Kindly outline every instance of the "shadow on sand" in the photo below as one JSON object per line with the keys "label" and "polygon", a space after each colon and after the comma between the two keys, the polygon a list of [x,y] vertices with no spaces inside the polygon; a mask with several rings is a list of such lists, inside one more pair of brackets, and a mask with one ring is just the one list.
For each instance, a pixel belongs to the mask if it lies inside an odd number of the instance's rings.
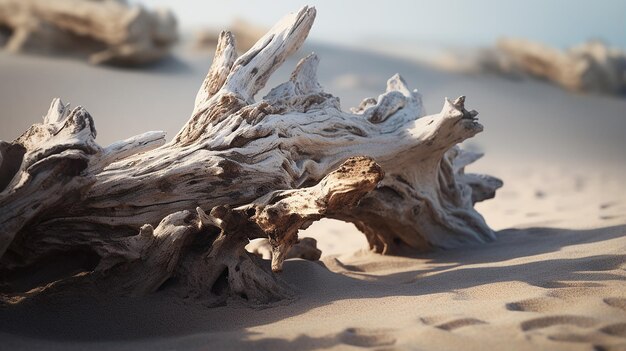
{"label": "shadow on sand", "polygon": [[[556,252],[568,246],[601,242],[626,236],[626,225],[588,230],[570,230],[545,228],[509,229],[498,232],[499,240],[493,243],[437,252],[417,257],[414,264],[403,268],[401,272],[388,275],[374,275],[359,271],[358,266],[349,274],[332,273],[320,262],[293,260],[286,263],[284,278],[299,291],[297,301],[278,304],[265,309],[252,309],[232,300],[227,307],[207,308],[196,302],[182,300],[159,293],[144,298],[118,298],[68,295],[47,296],[0,308],[0,341],[3,333],[26,338],[45,339],[55,342],[146,342],[163,344],[167,338],[178,337],[177,348],[202,340],[202,345],[219,347],[224,338],[212,339],[211,333],[231,334],[229,347],[235,339],[242,349],[253,346],[270,349],[290,349],[294,341],[276,339],[250,340],[251,334],[246,328],[272,323],[345,299],[380,298],[390,296],[422,296],[453,291],[496,282],[524,282],[530,285],[544,288],[602,286],[603,280],[622,280],[622,276],[608,272],[625,266],[626,254],[599,255],[568,259],[541,259],[525,263],[515,263],[516,259]],[[338,334],[315,338],[301,336],[297,346],[307,345],[311,348],[328,347],[347,340],[367,340],[349,329]],[[489,263],[489,267],[479,266]]]}

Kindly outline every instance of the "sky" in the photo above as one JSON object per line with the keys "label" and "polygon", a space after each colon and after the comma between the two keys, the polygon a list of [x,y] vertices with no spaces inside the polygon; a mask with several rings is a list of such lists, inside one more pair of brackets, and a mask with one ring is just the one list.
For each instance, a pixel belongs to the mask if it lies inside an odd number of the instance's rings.
{"label": "sky", "polygon": [[602,39],[614,46],[626,48],[626,0],[526,0],[522,1],[500,0],[397,0],[376,2],[351,0],[264,0],[233,0],[211,1],[185,0],[129,0],[135,3],[144,3],[147,7],[160,6],[168,7],[176,13],[182,32],[203,27],[224,28],[236,17],[269,27],[284,15],[298,10],[303,5],[314,5],[318,11],[316,22],[310,34],[311,39],[339,44],[367,45],[371,41],[409,42],[458,47],[471,46],[488,46],[501,36],[524,37],[562,48],[590,39]]}

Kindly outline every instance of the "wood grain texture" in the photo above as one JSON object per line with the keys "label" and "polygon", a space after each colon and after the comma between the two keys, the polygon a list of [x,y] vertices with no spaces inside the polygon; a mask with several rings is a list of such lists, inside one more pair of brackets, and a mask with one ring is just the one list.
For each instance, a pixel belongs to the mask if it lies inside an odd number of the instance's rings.
{"label": "wood grain texture", "polygon": [[[464,96],[452,101],[445,99],[441,113],[425,116],[420,94],[410,89],[398,74],[388,80],[386,93],[365,100],[354,112],[342,111],[337,98],[325,92],[315,77],[319,58],[313,54],[300,61],[288,81],[274,88],[257,102],[255,96],[271,75],[304,41],[316,15],[315,8],[306,7],[279,22],[245,54],[236,58],[234,38],[228,31],[221,34],[212,66],[196,97],[193,115],[173,139],[166,143],[162,132],[150,132],[102,147],[95,142],[96,132],[92,117],[81,107],[71,109],[56,98],[42,124],[34,125],[13,143],[0,142],[1,159],[0,168],[0,271],[13,272],[36,266],[41,259],[67,252],[86,251],[98,257],[98,263],[80,277],[64,281],[88,280],[110,292],[133,295],[145,294],[159,289],[163,283],[183,295],[204,298],[209,304],[220,303],[228,296],[237,296],[257,305],[292,297],[294,292],[273,272],[280,272],[285,257],[319,257],[314,246],[298,245],[297,231],[324,217],[353,222],[366,236],[372,250],[385,254],[410,254],[435,248],[447,248],[495,239],[493,233],[473,207],[474,203],[493,197],[503,182],[490,176],[466,174],[463,167],[482,156],[463,151],[455,145],[483,130],[476,118],[477,112],[466,110]],[[244,247],[255,238],[269,239],[272,255],[271,269]],[[288,253],[295,244],[299,253]]]}

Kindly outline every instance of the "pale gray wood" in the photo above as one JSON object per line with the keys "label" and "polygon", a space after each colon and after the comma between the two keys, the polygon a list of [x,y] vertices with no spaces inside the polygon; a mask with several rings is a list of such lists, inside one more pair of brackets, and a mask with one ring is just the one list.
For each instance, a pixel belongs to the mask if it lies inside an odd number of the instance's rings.
{"label": "pale gray wood", "polygon": [[0,25],[10,29],[11,33],[5,44],[6,49],[12,52],[36,52],[45,54],[86,56],[91,63],[100,64],[106,63],[119,64],[142,64],[155,61],[167,55],[178,37],[176,19],[170,11],[164,9],[148,10],[142,6],[129,4],[121,0],[0,0]]}
{"label": "pale gray wood", "polygon": [[[251,239],[268,238],[272,253],[271,270],[279,272],[293,245],[298,242],[297,231],[324,217],[352,222],[364,232],[374,252],[403,254],[493,240],[495,235],[472,205],[493,196],[502,183],[494,177],[465,174],[464,167],[481,156],[461,151],[456,144],[482,131],[475,112],[466,110],[464,96],[452,101],[445,99],[441,112],[426,117],[419,92],[410,89],[399,75],[392,76],[383,95],[368,99],[353,112],[342,111],[337,98],[325,92],[315,77],[319,58],[313,54],[300,61],[288,81],[279,85],[257,102],[255,96],[278,66],[304,42],[315,17],[315,9],[307,7],[277,23],[248,53],[236,58],[234,38],[229,32],[222,33],[213,64],[196,98],[193,115],[172,141],[166,143],[162,132],[149,132],[102,148],[95,141],[96,133],[92,117],[81,107],[71,109],[56,98],[44,120],[11,143],[0,143],[2,162],[0,166],[0,270],[8,272],[35,265],[43,257],[74,250],[92,251],[100,258],[98,266],[82,277],[112,293],[136,295],[154,291],[170,278],[176,281],[172,289],[184,295],[204,298],[209,303],[222,301],[225,296],[240,296],[253,303],[266,303],[294,296],[288,285],[244,249]],[[306,249],[305,257],[319,257],[313,247]],[[214,291],[226,278],[227,293]]]}

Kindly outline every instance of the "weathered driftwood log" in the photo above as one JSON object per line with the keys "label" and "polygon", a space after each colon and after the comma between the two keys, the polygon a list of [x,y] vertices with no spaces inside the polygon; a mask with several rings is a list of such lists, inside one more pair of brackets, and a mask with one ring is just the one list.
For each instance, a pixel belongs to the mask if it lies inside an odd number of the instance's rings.
{"label": "weathered driftwood log", "polygon": [[156,61],[169,53],[170,48],[177,40],[176,20],[171,12],[161,9],[150,11],[138,5],[129,5],[123,0],[0,0],[0,32],[10,35],[4,47],[11,52],[34,52],[48,54],[87,56],[91,63],[100,64],[104,63],[134,65]]}
{"label": "weathered driftwood log", "polygon": [[256,103],[255,96],[272,74],[304,41],[315,18],[315,9],[306,7],[278,23],[245,54],[237,58],[233,36],[228,32],[222,33],[211,68],[198,93],[191,118],[171,142],[165,143],[163,132],[149,132],[101,148],[96,142],[93,118],[81,107],[71,109],[56,98],[42,124],[35,125],[13,142],[0,142],[0,268],[11,291],[16,292],[14,281],[52,257],[71,252],[70,257],[94,257],[77,267],[90,273],[60,280],[47,288],[88,281],[119,294],[142,294],[157,290],[163,283],[186,295],[203,297],[211,303],[231,294],[260,304],[291,296],[290,288],[243,248],[253,238],[267,238],[272,246],[272,271],[280,271],[285,257],[297,240],[297,231],[322,217],[351,221],[366,234],[372,250],[382,253],[410,253],[492,240],[495,236],[472,206],[476,202],[492,197],[502,182],[492,177],[464,174],[464,167],[480,156],[462,151],[455,145],[483,130],[474,111],[466,111],[463,97],[450,101],[446,99],[441,113],[425,116],[419,93],[409,90],[400,76],[390,78],[385,94],[367,99],[352,113],[341,111],[338,99],[324,91],[316,79],[317,57],[313,54],[300,61],[290,78]]}
{"label": "weathered driftwood log", "polygon": [[445,69],[470,72],[493,72],[513,77],[530,76],[550,81],[568,90],[582,92],[593,92],[609,94],[626,94],[626,54],[615,48],[611,48],[599,41],[591,41],[572,47],[565,51],[539,43],[523,39],[503,38],[498,41],[495,48],[485,49],[469,54],[465,53],[458,55],[451,54],[443,58],[439,65]]}
{"label": "weathered driftwood log", "polygon": [[498,41],[497,48],[508,62],[507,66],[524,73],[537,77],[549,80],[569,90],[576,91],[586,91],[616,94],[626,94],[626,55],[618,50],[607,47],[604,43],[597,41],[587,42],[563,51],[530,41],[519,39],[502,39]]}

